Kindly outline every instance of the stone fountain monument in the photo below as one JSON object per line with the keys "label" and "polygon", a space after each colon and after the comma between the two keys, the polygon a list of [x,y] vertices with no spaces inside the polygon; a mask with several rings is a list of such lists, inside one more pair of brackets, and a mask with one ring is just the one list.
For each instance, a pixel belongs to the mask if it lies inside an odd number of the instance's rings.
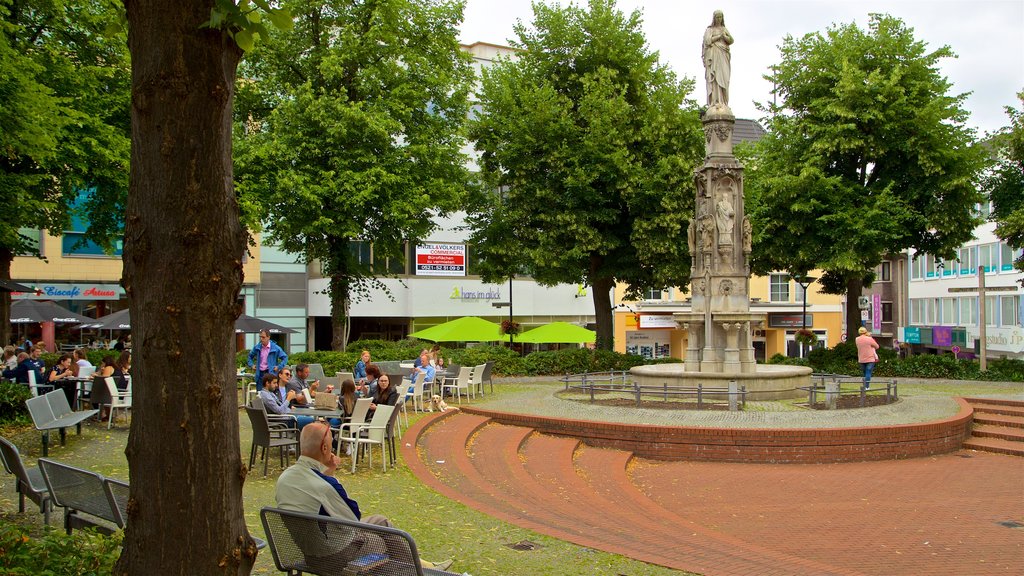
{"label": "stone fountain monument", "polygon": [[798,397],[805,393],[795,388],[808,385],[811,369],[804,367],[757,365],[754,356],[752,329],[764,323],[764,315],[750,312],[749,282],[752,227],[744,211],[743,168],[733,154],[732,135],[735,119],[728,104],[731,69],[730,46],[734,41],[725,26],[722,11],[715,11],[712,22],[705,32],[702,51],[707,89],[707,109],[702,118],[706,144],[705,162],[694,174],[696,194],[695,213],[688,226],[688,245],[692,260],[690,284],[692,311],[673,315],[678,325],[688,333],[685,363],[637,367],[632,370],[635,380],[642,385],[696,386],[699,382],[709,387],[727,387],[732,380],[754,393],[747,399],[756,400]]}

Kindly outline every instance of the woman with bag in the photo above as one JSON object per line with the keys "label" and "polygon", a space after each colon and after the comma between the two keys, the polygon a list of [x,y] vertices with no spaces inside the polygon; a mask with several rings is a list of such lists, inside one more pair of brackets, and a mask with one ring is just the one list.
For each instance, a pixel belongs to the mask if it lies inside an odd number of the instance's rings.
{"label": "woman with bag", "polygon": [[865,389],[870,388],[870,382],[874,366],[878,359],[877,349],[880,347],[865,327],[860,327],[858,331],[859,335],[855,340],[858,352],[858,361],[862,367],[864,386]]}

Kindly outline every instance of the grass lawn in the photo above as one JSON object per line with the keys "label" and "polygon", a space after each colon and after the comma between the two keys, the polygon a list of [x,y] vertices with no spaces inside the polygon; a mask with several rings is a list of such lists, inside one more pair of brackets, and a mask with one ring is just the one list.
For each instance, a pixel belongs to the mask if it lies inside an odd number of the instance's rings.
{"label": "grass lawn", "polygon": [[[449,570],[474,575],[526,575],[579,576],[601,575],[656,576],[682,573],[551,538],[502,522],[443,497],[422,485],[401,461],[397,469],[382,472],[379,465],[370,470],[361,462],[356,474],[349,474],[350,461],[345,459],[337,477],[356,500],[365,514],[381,513],[387,516],[400,528],[412,533],[423,559],[439,561],[454,557],[455,561]],[[127,439],[127,427],[123,419],[117,428],[108,431],[105,425],[87,424],[80,437],[70,430],[66,446],[61,447],[55,434],[51,436],[50,458],[127,481],[128,471],[124,450]],[[248,477],[243,490],[247,523],[254,536],[264,537],[259,517],[260,507],[274,505],[275,482],[281,471],[275,450],[270,456],[268,476],[263,478],[260,460]],[[41,530],[42,516],[29,500],[24,516],[17,514],[17,500],[11,475],[0,475],[0,518]],[[40,433],[29,427],[0,429],[0,434],[16,443],[30,467],[41,455]],[[253,574],[277,574],[270,551],[264,550],[258,556]],[[248,420],[240,410],[242,459],[247,462],[251,435]],[[536,550],[519,552],[505,545],[525,540],[539,544]],[[496,386],[495,393],[514,394],[519,386]],[[63,521],[58,510],[50,522],[59,528]],[[410,411],[410,420],[414,423],[420,416]],[[379,452],[374,461],[379,464]]]}

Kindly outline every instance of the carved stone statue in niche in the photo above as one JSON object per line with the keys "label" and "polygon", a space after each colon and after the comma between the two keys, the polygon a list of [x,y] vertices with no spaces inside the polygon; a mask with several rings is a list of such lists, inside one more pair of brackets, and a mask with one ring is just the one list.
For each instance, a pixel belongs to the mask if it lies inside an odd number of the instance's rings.
{"label": "carved stone statue in niche", "polygon": [[710,254],[713,246],[713,240],[714,218],[709,214],[705,213],[701,217],[699,224],[699,228],[701,237],[701,251],[705,254]]}
{"label": "carved stone statue in niche", "polygon": [[687,239],[689,252],[691,256],[695,255],[695,220],[690,220],[687,230]]}
{"label": "carved stone statue in niche", "polygon": [[722,182],[719,188],[719,194],[715,209],[720,244],[732,244],[734,225],[735,211],[731,199],[733,189],[731,180],[727,180]]}
{"label": "carved stone statue in niche", "polygon": [[744,253],[750,254],[752,250],[752,227],[748,217],[744,216],[742,223],[742,233],[743,235],[742,240]]}

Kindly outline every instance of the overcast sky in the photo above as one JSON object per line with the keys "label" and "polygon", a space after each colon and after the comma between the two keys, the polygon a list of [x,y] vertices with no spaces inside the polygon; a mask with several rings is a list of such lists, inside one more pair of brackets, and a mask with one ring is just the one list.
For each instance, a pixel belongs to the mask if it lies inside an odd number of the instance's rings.
{"label": "overcast sky", "polygon": [[[733,36],[730,105],[737,117],[757,119],[760,115],[752,103],[770,100],[772,85],[761,78],[770,64],[780,62],[778,47],[787,34],[797,37],[810,32],[825,30],[830,24],[855,22],[865,29],[869,12],[887,13],[902,19],[931,50],[948,44],[959,57],[942,61],[940,70],[952,81],[954,94],[972,92],[964,104],[971,115],[967,125],[983,131],[992,131],[1009,124],[1003,108],[1008,105],[1021,108],[1015,94],[1024,89],[1024,0],[784,0],[780,1],[730,0],[703,2],[692,0],[618,0],[618,8],[624,11],[641,10],[648,44],[678,75],[699,79],[695,99],[703,103],[703,68],[700,56],[701,40],[715,8],[723,10],[727,27]],[[533,22],[530,0],[468,0],[460,40],[468,44],[479,41],[507,45],[517,19]]]}

